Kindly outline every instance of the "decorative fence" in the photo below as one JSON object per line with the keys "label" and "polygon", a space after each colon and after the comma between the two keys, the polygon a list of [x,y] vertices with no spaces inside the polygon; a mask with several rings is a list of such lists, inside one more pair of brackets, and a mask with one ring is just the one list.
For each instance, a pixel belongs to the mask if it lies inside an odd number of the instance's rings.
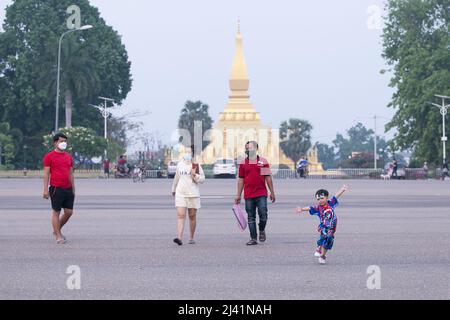
{"label": "decorative fence", "polygon": [[[44,174],[44,170],[0,170],[0,178],[17,178],[21,177],[42,178]],[[75,172],[75,176],[79,178],[95,178],[101,176],[99,175],[103,175],[102,171],[98,170],[76,170]]]}
{"label": "decorative fence", "polygon": [[[425,179],[434,179],[441,176],[440,169],[426,171],[420,168],[408,168],[404,169],[399,169],[395,178],[389,173],[382,169],[329,169],[322,173],[316,172],[312,172],[306,176],[306,179],[392,179],[390,178],[399,179],[406,179],[410,180]],[[274,176],[274,178],[283,179],[294,179],[299,178],[295,171],[287,169],[280,169]]]}
{"label": "decorative fence", "polygon": [[[322,172],[311,172],[307,175],[306,175],[305,179],[364,179],[375,178],[380,177],[384,170],[366,169],[332,169]],[[286,169],[282,169],[275,171],[274,179],[296,179],[300,178],[298,174],[293,170]]]}
{"label": "decorative fence", "polygon": [[[306,176],[306,179],[387,179],[392,177],[386,174],[383,169],[331,169],[320,173],[312,172]],[[425,179],[436,179],[441,177],[442,171],[441,169],[428,170],[426,173],[423,169],[405,168],[407,169],[399,169],[397,179],[404,179],[412,180]],[[43,177],[43,170],[32,170],[28,171],[18,170],[10,170],[6,171],[0,171],[0,178]],[[286,169],[281,169],[277,170],[273,169],[273,179],[298,179],[300,178],[294,170]],[[104,173],[100,170],[76,170],[74,175],[78,178],[104,178]],[[146,177],[150,179],[167,178],[167,170],[146,170]],[[206,177],[212,179],[214,175],[212,170],[204,170]],[[111,173],[109,177],[114,178],[114,173]]]}

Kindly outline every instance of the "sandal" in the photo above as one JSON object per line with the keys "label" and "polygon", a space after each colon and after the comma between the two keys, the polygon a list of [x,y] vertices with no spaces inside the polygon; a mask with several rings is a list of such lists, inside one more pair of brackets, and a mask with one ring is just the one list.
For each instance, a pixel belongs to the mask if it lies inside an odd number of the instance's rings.
{"label": "sandal", "polygon": [[55,242],[58,244],[66,244],[66,240],[64,239],[60,239]]}
{"label": "sandal", "polygon": [[187,243],[191,244],[195,244],[197,243],[193,240],[189,240],[189,242]]}

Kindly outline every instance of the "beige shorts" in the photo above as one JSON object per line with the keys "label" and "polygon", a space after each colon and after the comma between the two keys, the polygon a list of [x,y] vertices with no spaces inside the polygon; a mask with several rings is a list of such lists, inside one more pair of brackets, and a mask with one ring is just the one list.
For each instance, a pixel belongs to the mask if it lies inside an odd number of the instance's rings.
{"label": "beige shorts", "polygon": [[178,207],[192,209],[200,209],[201,207],[200,198],[198,197],[176,197],[175,202],[175,206]]}

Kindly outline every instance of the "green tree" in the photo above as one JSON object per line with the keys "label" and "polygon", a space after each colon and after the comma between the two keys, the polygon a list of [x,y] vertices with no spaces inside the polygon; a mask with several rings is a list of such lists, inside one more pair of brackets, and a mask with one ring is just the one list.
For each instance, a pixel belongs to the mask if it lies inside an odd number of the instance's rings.
{"label": "green tree", "polygon": [[357,123],[356,125],[350,128],[347,132],[348,138],[345,138],[342,134],[338,133],[335,140],[333,140],[333,144],[338,151],[337,152],[338,159],[342,160],[346,159],[351,156],[352,152],[368,152],[373,151],[373,137],[374,131],[365,127],[362,123]]}
{"label": "green tree", "polygon": [[[67,17],[66,8],[73,4],[80,6],[82,24],[92,24],[94,28],[87,31],[74,32],[63,40],[63,51],[71,51],[71,41],[74,52],[77,46],[83,49],[83,55],[91,59],[93,67],[92,74],[97,75],[98,80],[95,86],[89,85],[88,93],[79,88],[73,91],[73,121],[76,125],[91,128],[99,135],[103,134],[103,120],[98,111],[88,105],[88,103],[97,104],[99,95],[113,98],[119,106],[131,89],[130,64],[126,50],[119,35],[101,17],[98,9],[90,5],[88,0],[15,0],[6,8],[6,16],[3,26],[4,32],[0,32],[0,88],[2,93],[0,97],[0,121],[8,122],[12,128],[20,130],[26,145],[31,146],[29,153],[30,162],[37,166],[44,152],[41,144],[37,142],[54,129],[56,89],[50,94],[40,81],[41,77],[56,75],[57,54],[59,37],[67,30],[66,21]],[[84,79],[78,78],[80,87],[86,87]],[[66,67],[63,62],[61,76],[64,77]],[[68,56],[63,52],[62,56],[65,60]],[[55,60],[52,67],[51,60]],[[63,99],[65,93],[61,91]]]}
{"label": "green tree", "polygon": [[[70,128],[64,128],[59,131],[68,137],[68,145],[67,152],[71,153],[74,158],[76,165],[82,165],[87,163],[94,157],[98,157],[102,155],[106,146],[106,141],[104,138],[99,136],[91,129],[80,127],[74,127]],[[52,134],[44,136],[43,144],[47,152],[48,152],[54,149]]]}
{"label": "green tree", "polygon": [[183,129],[188,131],[190,135],[190,139],[187,139],[187,137],[180,137],[180,141],[185,147],[189,147],[195,142],[194,139],[195,138],[194,133],[195,123],[198,122],[201,124],[201,128],[202,142],[202,151],[208,146],[209,142],[207,141],[203,141],[203,134],[212,128],[213,121],[208,112],[209,106],[200,101],[195,102],[188,100],[185,104],[184,108],[182,109],[178,124],[178,129]]}
{"label": "green tree", "polygon": [[[348,138],[344,137],[342,134],[338,133],[333,141],[334,146],[337,150],[336,154],[339,162],[338,166],[343,166],[347,165],[345,161],[352,157],[352,153],[356,152],[366,154],[360,160],[369,154],[372,154],[372,166],[373,168],[374,146],[374,131],[365,127],[362,123],[358,123],[347,131]],[[383,165],[386,161],[388,157],[388,150],[393,151],[388,146],[388,142],[383,138],[377,135],[377,154],[379,157],[379,166]]]}
{"label": "green tree", "polygon": [[[87,50],[86,42],[79,44],[73,34],[67,36],[62,47],[61,60],[60,92],[64,99],[65,103],[65,127],[69,128],[72,127],[72,112],[74,95],[80,101],[88,102],[89,97],[98,91],[98,87],[100,83],[96,71],[94,60]],[[42,77],[38,80],[37,87],[42,87],[46,89],[48,93],[48,97],[53,97],[57,86],[57,71],[54,67],[54,62],[57,61],[57,54],[52,50],[46,54],[49,60],[40,65],[42,68]],[[53,49],[57,44],[48,47]],[[54,100],[50,99],[49,103]]]}
{"label": "green tree", "polygon": [[[389,106],[396,110],[394,117],[387,125],[386,129],[396,128],[397,132],[394,139],[395,148],[403,150],[411,148],[414,150],[414,158],[418,161],[439,162],[442,157],[440,138],[442,136],[441,117],[437,109],[427,105],[428,101],[438,102],[434,96],[435,94],[450,95],[450,52],[449,48],[450,40],[450,4],[448,0],[388,0],[386,5],[387,13],[383,35],[383,56],[394,73],[389,86],[395,88],[395,92]],[[450,131],[445,133],[448,137]]]}
{"label": "green tree", "polygon": [[335,168],[336,164],[336,156],[334,151],[334,147],[328,145],[328,144],[323,143],[319,143],[317,144],[318,156],[319,160],[323,165],[326,169],[333,168]]}
{"label": "green tree", "polygon": [[306,156],[308,151],[312,147],[311,140],[311,132],[313,128],[311,124],[308,121],[300,119],[292,118],[287,121],[282,122],[280,126],[279,134],[280,138],[280,147],[287,157],[293,161],[295,167],[302,156]]}
{"label": "green tree", "polygon": [[13,138],[10,134],[10,127],[8,123],[0,123],[0,169],[11,169],[13,166],[12,159],[13,161],[15,147],[14,146]]}

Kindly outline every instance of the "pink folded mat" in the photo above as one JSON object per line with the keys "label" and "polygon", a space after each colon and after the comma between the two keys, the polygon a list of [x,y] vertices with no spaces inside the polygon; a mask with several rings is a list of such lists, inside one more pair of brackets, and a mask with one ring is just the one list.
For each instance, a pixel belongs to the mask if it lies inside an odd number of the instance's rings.
{"label": "pink folded mat", "polygon": [[238,226],[241,231],[243,231],[245,230],[247,226],[247,222],[245,213],[244,212],[238,204],[234,204],[236,205],[233,205],[232,209],[237,220]]}

